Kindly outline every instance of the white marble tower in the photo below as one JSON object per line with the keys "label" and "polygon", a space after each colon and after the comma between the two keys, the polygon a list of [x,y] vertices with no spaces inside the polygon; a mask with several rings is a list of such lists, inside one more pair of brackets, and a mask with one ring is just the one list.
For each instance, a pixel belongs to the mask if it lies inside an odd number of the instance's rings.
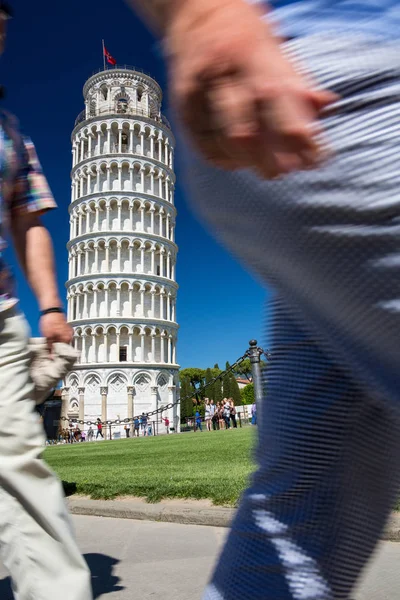
{"label": "white marble tower", "polygon": [[[72,198],[70,207],[69,276],[67,283],[68,319],[74,329],[74,343],[81,353],[80,362],[66,380],[64,390],[64,416],[88,420],[125,419],[175,401],[178,382],[176,302],[177,288],[175,274],[177,247],[175,243],[174,170],[174,138],[169,123],[161,114],[162,92],[156,81],[144,73],[128,68],[115,67],[95,74],[84,85],[85,110],[78,116],[72,135]],[[180,412],[178,407],[167,415],[176,428]]]}

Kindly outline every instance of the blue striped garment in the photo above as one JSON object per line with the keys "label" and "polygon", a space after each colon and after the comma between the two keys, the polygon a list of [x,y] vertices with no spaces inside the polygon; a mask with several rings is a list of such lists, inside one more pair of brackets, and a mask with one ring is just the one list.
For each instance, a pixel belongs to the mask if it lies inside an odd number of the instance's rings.
{"label": "blue striped garment", "polygon": [[272,0],[266,3],[274,9],[273,18],[278,25],[280,34],[289,38],[318,34],[324,31],[336,31],[342,33],[358,32],[385,39],[398,39],[400,35],[400,0]]}
{"label": "blue striped garment", "polygon": [[186,148],[193,207],[218,236],[263,282],[275,288],[276,296],[272,306],[272,343],[267,388],[259,418],[258,469],[243,497],[226,544],[204,596],[204,600],[350,600],[361,571],[372,554],[400,487],[400,166],[400,44],[370,37],[322,32],[313,36],[301,36],[282,44],[286,56],[302,67],[320,87],[334,91],[340,100],[323,120],[324,137],[332,151],[332,157],[317,169],[292,174],[273,181],[262,181],[249,171],[227,172],[213,167]]}

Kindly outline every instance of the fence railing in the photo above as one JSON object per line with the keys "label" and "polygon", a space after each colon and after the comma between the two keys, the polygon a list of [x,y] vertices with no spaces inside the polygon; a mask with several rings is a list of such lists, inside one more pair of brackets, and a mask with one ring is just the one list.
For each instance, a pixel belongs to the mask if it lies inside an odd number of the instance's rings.
{"label": "fence railing", "polygon": [[[232,373],[239,368],[245,359],[250,359],[255,395],[258,417],[259,418],[262,409],[263,391],[263,385],[261,363],[261,357],[264,355],[269,361],[271,354],[259,347],[256,340],[251,340],[249,349],[227,369],[219,374],[201,387],[195,390],[195,396],[202,396],[204,392],[218,381],[222,380],[225,376]],[[154,423],[153,434],[158,436],[160,424],[157,417],[184,402],[193,398],[193,393],[185,397],[177,399],[175,402],[164,405],[155,410],[128,418],[122,419],[106,420],[102,421],[103,429],[112,432],[112,427],[120,427],[129,424],[131,430],[135,428],[132,426],[136,420],[141,419],[145,416],[148,423]],[[97,426],[97,421],[77,419],[63,416],[59,417],[60,427],[63,422],[78,425]],[[43,415],[45,412],[45,405],[43,405]],[[173,424],[175,428],[178,424]]]}

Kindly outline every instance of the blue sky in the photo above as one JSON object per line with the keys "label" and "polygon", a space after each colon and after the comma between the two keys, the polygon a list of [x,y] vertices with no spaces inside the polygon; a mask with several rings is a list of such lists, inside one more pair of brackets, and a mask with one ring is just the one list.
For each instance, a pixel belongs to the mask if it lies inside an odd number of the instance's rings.
{"label": "blue sky", "polygon": [[[68,240],[69,228],[68,206],[70,202],[71,134],[75,118],[83,108],[82,88],[86,79],[103,65],[101,43],[103,37],[108,49],[120,64],[134,65],[150,72],[165,89],[166,75],[156,42],[122,1],[88,0],[39,0],[14,0],[15,18],[10,24],[6,51],[1,62],[2,82],[8,91],[3,105],[18,116],[24,131],[34,140],[46,175],[60,208],[45,217],[45,222],[53,235],[61,294],[65,297],[64,283],[67,275],[67,254],[65,246]],[[176,239],[180,249],[177,268],[177,277],[180,288],[178,299],[178,319],[180,326],[178,359],[182,367],[224,365],[226,360],[233,361],[245,351],[249,339],[255,337],[261,342],[263,337],[265,291],[205,230],[187,208],[178,166],[177,170],[178,184],[176,198],[178,213]],[[38,334],[36,301],[17,271],[19,295],[34,334]],[[14,264],[13,254],[9,253],[9,260]]]}

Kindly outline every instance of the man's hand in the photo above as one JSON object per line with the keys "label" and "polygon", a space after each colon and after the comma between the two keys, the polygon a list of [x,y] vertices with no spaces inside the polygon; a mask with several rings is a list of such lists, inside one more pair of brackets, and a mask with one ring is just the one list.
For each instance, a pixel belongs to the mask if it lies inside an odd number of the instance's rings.
{"label": "man's hand", "polygon": [[325,156],[320,141],[318,121],[322,110],[335,101],[336,96],[332,93],[315,89],[309,80],[299,74],[293,65],[282,53],[279,42],[255,5],[249,5],[243,0],[170,0],[171,12],[164,30],[167,56],[169,61],[172,98],[178,114],[204,157],[216,165],[228,169],[251,168],[264,178],[273,178],[292,171],[318,166]]}
{"label": "man's hand", "polygon": [[42,316],[40,322],[40,329],[43,337],[45,337],[50,349],[53,343],[58,342],[69,344],[71,343],[73,336],[73,330],[67,323],[65,315],[61,313],[49,313],[49,314]]}

